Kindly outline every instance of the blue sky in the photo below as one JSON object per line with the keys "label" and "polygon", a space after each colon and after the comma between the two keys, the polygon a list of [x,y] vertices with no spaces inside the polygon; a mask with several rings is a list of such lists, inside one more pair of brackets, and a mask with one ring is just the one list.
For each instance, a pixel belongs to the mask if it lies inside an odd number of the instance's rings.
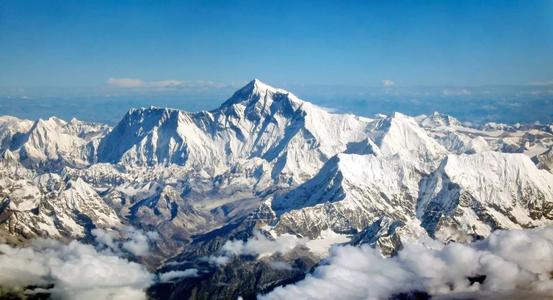
{"label": "blue sky", "polygon": [[[476,108],[486,101],[510,107],[502,118],[489,111],[477,112],[487,120],[553,120],[553,81],[553,1],[281,1],[144,1],[136,0],[100,1],[66,1],[0,0],[0,114],[12,114],[28,117],[54,115],[88,117],[89,107],[82,113],[72,113],[56,104],[59,99],[76,103],[99,101],[106,107],[118,99],[109,121],[131,106],[152,104],[173,106],[190,110],[214,108],[240,86],[255,77],[273,85],[286,88],[313,102],[342,110],[363,114],[406,109],[406,103],[423,103],[406,113],[429,112],[433,109],[457,112],[454,106],[439,105],[452,100],[470,102]],[[520,111],[528,116],[518,118],[512,107],[522,107],[530,102],[534,110]],[[37,98],[49,105],[45,107],[38,105]],[[13,99],[35,100],[35,102],[18,102]]]}
{"label": "blue sky", "polygon": [[255,77],[277,84],[381,85],[382,80],[391,80],[398,85],[460,85],[523,84],[553,80],[553,1],[237,1],[47,1],[3,0],[0,4],[0,86],[20,87],[31,86],[76,87],[103,85],[110,78],[135,78],[147,81],[175,80],[229,84],[245,81]]}

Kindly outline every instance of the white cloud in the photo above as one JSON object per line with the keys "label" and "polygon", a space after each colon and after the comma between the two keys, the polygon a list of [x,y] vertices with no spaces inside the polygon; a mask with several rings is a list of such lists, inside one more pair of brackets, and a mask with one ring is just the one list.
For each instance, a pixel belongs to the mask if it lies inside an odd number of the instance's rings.
{"label": "white cloud", "polygon": [[115,241],[115,239],[119,237],[114,232],[110,232],[102,229],[94,229],[90,232],[94,237],[97,243],[106,247],[113,250],[117,250],[120,248],[119,247]]}
{"label": "white cloud", "polygon": [[143,256],[149,253],[151,244],[160,237],[156,232],[145,232],[129,226],[124,228],[122,232],[108,231],[101,229],[93,229],[91,232],[99,246],[107,248],[117,253],[125,251],[137,256]]}
{"label": "white cloud", "polygon": [[107,80],[107,84],[113,86],[121,88],[157,88],[161,89],[168,88],[177,88],[185,84],[183,81],[175,80],[148,81],[143,80],[134,78],[110,78]]}
{"label": "white cloud", "polygon": [[[470,298],[476,298],[480,295],[499,293],[503,295],[532,294],[538,299],[540,295],[553,293],[553,281],[550,276],[553,269],[553,228],[529,230],[496,231],[488,239],[469,245],[452,243],[437,249],[431,249],[419,244],[408,244],[393,258],[383,258],[378,251],[367,246],[358,247],[348,246],[334,248],[327,264],[318,267],[314,272],[298,283],[278,288],[260,299],[327,299],[338,293],[343,299],[385,299],[396,293],[422,290],[434,295],[446,295],[452,293],[467,293]],[[471,284],[467,277],[486,275],[484,282]]]}
{"label": "white cloud", "polygon": [[269,262],[269,264],[270,267],[276,270],[293,270],[293,267],[289,264],[285,262],[281,261],[273,261]]}
{"label": "white cloud", "polygon": [[200,258],[200,259],[209,263],[210,264],[219,266],[223,266],[229,263],[230,259],[229,257],[220,255],[210,255],[212,256],[207,256]]}
{"label": "white cloud", "polygon": [[208,262],[217,265],[224,265],[228,263],[233,256],[237,256],[248,255],[260,257],[270,256],[276,253],[284,254],[292,250],[296,247],[302,245],[306,245],[307,239],[299,238],[294,235],[288,234],[283,234],[272,239],[267,237],[258,231],[254,231],[253,237],[246,241],[238,240],[227,241],[219,251],[219,255],[214,255],[202,258]]}
{"label": "white cloud", "polygon": [[110,85],[123,88],[132,88],[143,87],[145,83],[141,80],[140,79],[126,78],[110,78],[107,80],[107,84]]}
{"label": "white cloud", "polygon": [[131,227],[132,229],[127,232],[129,237],[127,241],[122,244],[122,248],[126,250],[135,255],[140,256],[146,255],[150,249],[150,239],[147,234],[144,233]]}
{"label": "white cloud", "polygon": [[383,80],[382,81],[382,85],[385,87],[391,87],[395,85],[395,82],[391,80],[387,79]]}
{"label": "white cloud", "polygon": [[[0,285],[5,287],[24,288],[29,285],[42,286],[53,284],[54,286],[46,290],[56,299],[147,299],[144,291],[153,281],[154,277],[141,265],[116,256],[110,251],[98,251],[92,246],[73,241],[66,245],[60,242],[51,240],[36,240],[28,248],[14,248],[4,244],[0,244]],[[34,290],[27,290],[31,294]]]}
{"label": "white cloud", "polygon": [[443,90],[442,91],[442,95],[447,96],[466,96],[471,95],[471,92],[467,89],[454,89],[456,90],[449,89],[445,89]]}
{"label": "white cloud", "polygon": [[541,81],[533,82],[529,83],[529,85],[536,86],[549,86],[553,85],[553,80],[549,80],[551,81]]}
{"label": "white cloud", "polygon": [[197,277],[198,275],[198,270],[194,268],[190,269],[175,271],[171,271],[159,274],[159,280],[162,282],[166,282],[170,281],[174,279],[180,278],[180,279],[184,278]]}
{"label": "white cloud", "polygon": [[242,255],[256,255],[261,257],[265,256],[269,256],[275,253],[286,253],[294,249],[296,246],[305,244],[307,240],[298,238],[294,235],[288,234],[283,234],[273,239],[268,238],[259,231],[255,231],[253,237],[245,242],[240,240],[228,241],[224,244],[221,250],[223,253],[237,256]]}
{"label": "white cloud", "polygon": [[146,81],[141,79],[133,78],[110,78],[105,82],[110,86],[120,88],[128,89],[149,90],[168,90],[175,89],[198,88],[221,88],[225,86],[225,85],[211,81],[201,80],[191,80],[187,81],[171,79],[166,80],[152,81]]}

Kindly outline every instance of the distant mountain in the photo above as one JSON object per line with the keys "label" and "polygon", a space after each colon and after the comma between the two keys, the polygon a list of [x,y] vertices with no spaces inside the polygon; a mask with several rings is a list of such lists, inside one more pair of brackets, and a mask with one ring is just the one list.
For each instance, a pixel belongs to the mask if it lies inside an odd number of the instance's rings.
{"label": "distant mountain", "polygon": [[[159,233],[152,256],[141,259],[151,267],[166,271],[177,271],[187,264],[223,280],[235,280],[226,287],[217,290],[218,296],[250,295],[299,278],[323,257],[329,246],[336,243],[369,244],[388,254],[396,253],[404,241],[424,237],[438,240],[467,242],[487,236],[496,229],[530,228],[553,224],[552,125],[510,125],[490,123],[479,127],[470,127],[449,116],[438,113],[413,117],[398,113],[367,118],[348,114],[336,114],[298,98],[290,92],[272,87],[256,79],[246,85],[215,110],[194,113],[158,107],[131,109],[115,127],[72,120],[68,122],[55,118],[33,122],[5,116],[0,119],[0,236],[15,245],[39,236],[64,240],[77,239],[93,242],[91,230],[97,227],[121,232],[128,225]],[[290,233],[301,241],[293,252],[254,260],[239,257],[232,261],[233,268],[242,268],[250,277],[267,276],[254,287],[228,277],[228,268],[207,263],[206,259],[220,255],[227,241],[248,239],[259,233],[273,242]],[[152,294],[178,299],[193,289],[199,298],[215,295],[211,279],[201,276],[195,281],[181,279],[154,287]],[[281,260],[296,266],[295,271],[281,269],[277,275],[270,266]]]}

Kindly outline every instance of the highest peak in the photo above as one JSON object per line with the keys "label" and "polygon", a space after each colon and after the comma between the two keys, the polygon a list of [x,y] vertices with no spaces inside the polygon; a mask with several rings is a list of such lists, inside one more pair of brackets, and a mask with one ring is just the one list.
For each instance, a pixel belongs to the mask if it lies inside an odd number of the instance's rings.
{"label": "highest peak", "polygon": [[274,93],[279,92],[284,93],[288,93],[290,92],[284,90],[273,87],[267,84],[256,78],[255,78],[247,84],[241,89],[239,90],[243,90],[251,92],[270,92]]}
{"label": "highest peak", "polygon": [[283,89],[277,88],[274,87],[267,84],[256,78],[253,79],[253,80],[248,83],[243,87],[236,92],[235,95],[238,93],[243,94],[241,95],[247,94],[251,95],[252,94],[272,93],[274,94],[278,93],[285,94],[289,94],[291,93]]}
{"label": "highest peak", "polygon": [[233,94],[234,95],[222,104],[225,106],[241,103],[245,103],[256,102],[260,99],[266,96],[279,95],[286,97],[278,97],[281,98],[287,98],[296,102],[300,101],[297,97],[290,92],[286,90],[274,87],[267,84],[256,78],[255,78]]}

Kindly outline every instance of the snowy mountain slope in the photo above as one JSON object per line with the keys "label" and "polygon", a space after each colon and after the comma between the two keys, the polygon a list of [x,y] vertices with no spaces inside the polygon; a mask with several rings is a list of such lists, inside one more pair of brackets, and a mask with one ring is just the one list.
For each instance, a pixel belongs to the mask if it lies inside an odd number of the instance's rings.
{"label": "snowy mountain slope", "polygon": [[371,136],[373,140],[380,148],[380,154],[385,156],[398,155],[401,159],[406,160],[414,159],[414,161],[425,163],[432,162],[441,158],[446,154],[446,150],[428,135],[428,133],[417,124],[414,118],[409,117],[400,113],[394,113],[393,117],[387,117],[377,121],[371,132]]}
{"label": "snowy mountain slope", "polygon": [[443,240],[452,239],[468,239],[462,235],[468,233],[473,235],[486,236],[494,229],[530,228],[552,223],[553,217],[553,175],[546,171],[538,169],[527,156],[520,154],[506,154],[494,152],[484,152],[476,155],[449,155],[442,163],[439,169],[433,174],[421,182],[422,193],[417,206],[417,215],[422,221],[422,226],[432,235],[440,236]]}
{"label": "snowy mountain slope", "polygon": [[511,153],[523,153],[530,157],[535,157],[547,151],[553,144],[553,133],[550,125],[526,125],[516,124],[512,126],[504,124],[488,123],[479,128],[474,128],[467,125],[464,125],[453,117],[437,113],[428,116],[424,115],[416,117],[417,122],[436,140],[451,152],[459,154],[464,153],[468,154],[492,150],[495,151]]}
{"label": "snowy mountain slope", "polygon": [[529,228],[553,223],[553,175],[536,167],[528,157],[522,154],[506,154],[495,152],[484,152],[479,154],[461,155],[451,154],[442,160],[440,166],[430,174],[426,174],[407,161],[366,155],[349,155],[341,154],[330,160],[313,179],[284,195],[275,197],[270,205],[279,217],[275,227],[278,232],[292,232],[315,239],[323,230],[330,228],[337,232],[359,232],[383,216],[410,225],[415,232],[417,226],[411,226],[414,220],[431,235],[444,240],[454,239],[467,241],[476,236],[486,236],[496,229]]}
{"label": "snowy mountain slope", "polygon": [[8,149],[19,157],[20,161],[24,164],[31,167],[37,167],[47,164],[54,168],[59,168],[67,165],[75,167],[83,167],[88,165],[91,158],[93,158],[96,145],[99,139],[107,133],[109,127],[105,125],[82,122],[75,119],[67,122],[55,117],[52,117],[46,120],[39,119],[28,128],[28,122],[19,122],[17,127],[10,127],[11,129],[16,128],[19,134],[11,136],[10,142],[6,144],[5,149]]}
{"label": "snowy mountain slope", "polygon": [[9,116],[0,116],[0,152],[10,149],[11,144],[18,144],[23,139],[25,134],[33,125],[33,121],[28,120],[24,120]]}
{"label": "snowy mountain slope", "polygon": [[422,174],[408,161],[401,160],[396,157],[383,158],[370,155],[341,154],[328,161],[314,178],[288,193],[280,197],[276,197],[272,202],[272,207],[279,216],[279,220],[276,226],[278,232],[292,232],[315,238],[323,231],[329,228],[337,232],[357,232],[366,227],[377,218],[383,215],[396,219],[406,220],[414,214],[418,190],[418,183]]}
{"label": "snowy mountain slope", "polygon": [[64,180],[60,175],[53,173],[38,174],[26,168],[17,161],[13,157],[0,161],[0,221],[0,231],[3,237],[9,240],[23,240],[38,237],[46,237],[62,239],[71,239],[85,237],[93,226],[102,227],[121,226],[121,221],[114,210],[108,206],[92,187],[80,179],[74,180]]}

